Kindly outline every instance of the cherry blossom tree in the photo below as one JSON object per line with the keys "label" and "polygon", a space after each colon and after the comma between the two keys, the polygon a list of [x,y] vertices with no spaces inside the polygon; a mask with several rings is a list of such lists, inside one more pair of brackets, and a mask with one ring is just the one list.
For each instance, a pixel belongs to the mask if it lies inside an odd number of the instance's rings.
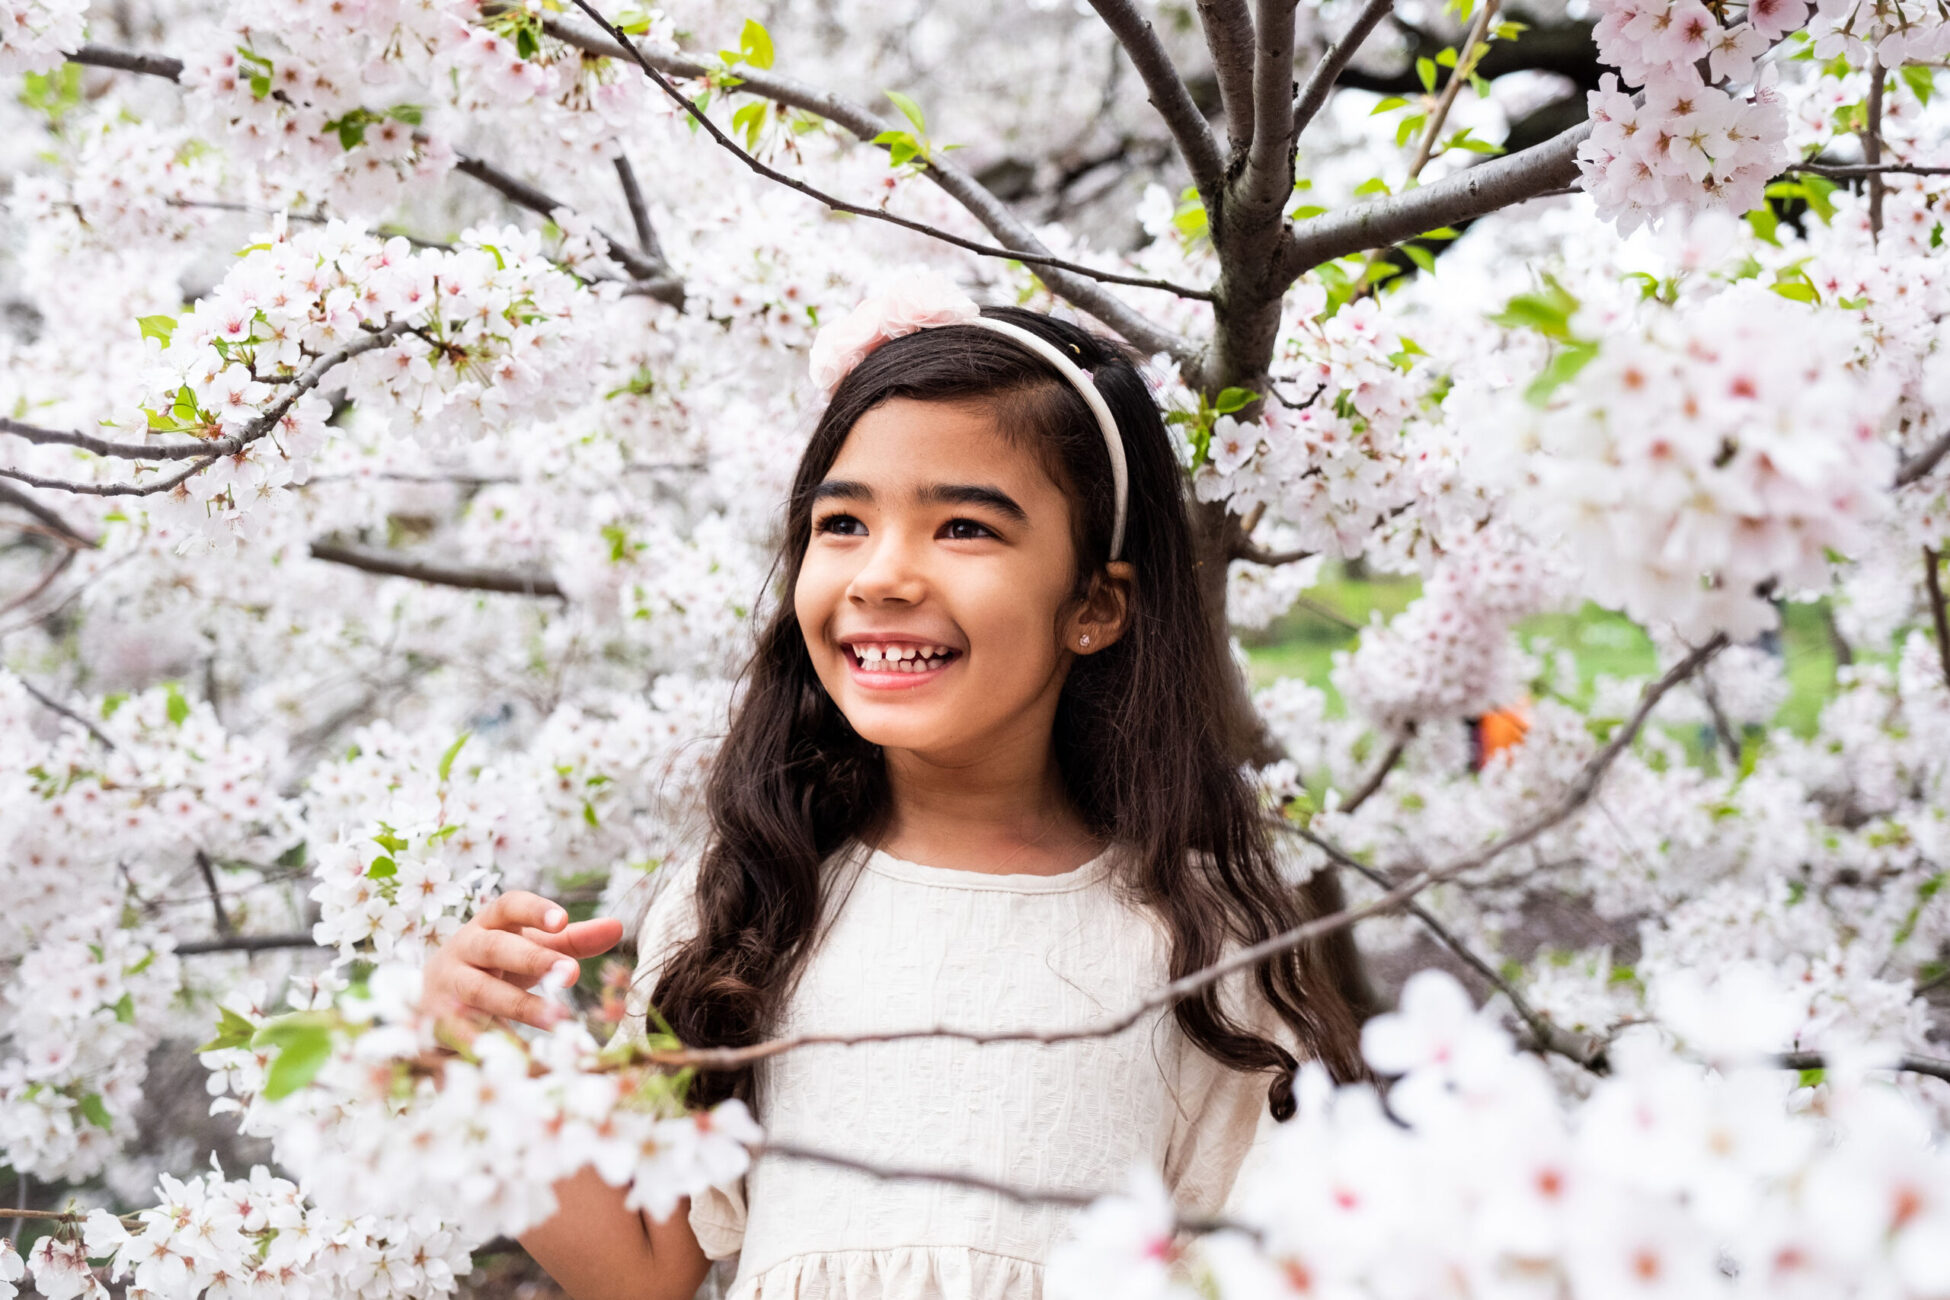
{"label": "cherry blossom tree", "polygon": [[[588,1165],[654,1212],[761,1159],[860,1160],[773,1144],[739,1105],[689,1110],[682,1080],[796,1043],[733,1051],[608,1035],[624,1004],[615,967],[550,992],[586,1013],[543,1035],[488,1034],[458,1059],[411,1010],[424,955],[503,887],[628,916],[647,877],[698,843],[697,792],[765,589],[777,504],[823,394],[806,373],[812,332],[893,276],[937,271],[983,299],[1075,314],[1138,349],[1179,439],[1212,606],[1242,635],[1293,611],[1332,560],[1420,580],[1409,607],[1368,625],[1323,682],[1239,680],[1239,733],[1316,920],[1088,1026],[1000,1026],[997,1037],[1108,1034],[1286,945],[1323,943],[1368,1022],[1363,1046],[1386,1091],[1301,1075],[1298,1108],[1217,1221],[1179,1215],[1150,1170],[1089,1200],[1047,1276],[1052,1295],[1528,1296],[1949,1295],[1950,625],[1941,586],[1950,507],[1948,19],[1923,0],[1323,0],[1090,0],[1089,5],[683,4],[660,10],[617,0],[0,0],[0,268],[0,1101],[0,1142],[20,1207],[0,1268],[4,1294],[274,1295],[295,1279],[348,1298],[466,1290],[475,1250],[546,1218],[552,1180]],[[1658,674],[1619,681],[1519,632],[1527,618],[1594,601],[1650,635]],[[1842,665],[1811,729],[1783,726],[1782,609],[1818,602]],[[216,1128],[189,1124],[158,1078],[179,1062],[204,1079]],[[1475,720],[1521,712],[1521,741],[1473,756]]]}

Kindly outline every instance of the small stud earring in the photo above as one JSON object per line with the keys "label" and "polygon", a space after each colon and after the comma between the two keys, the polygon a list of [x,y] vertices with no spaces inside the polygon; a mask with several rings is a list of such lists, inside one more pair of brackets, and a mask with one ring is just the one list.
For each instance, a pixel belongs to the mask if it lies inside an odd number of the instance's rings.
{"label": "small stud earring", "polygon": [[1079,636],[1079,646],[1087,648],[1090,643],[1090,637],[1087,633]]}

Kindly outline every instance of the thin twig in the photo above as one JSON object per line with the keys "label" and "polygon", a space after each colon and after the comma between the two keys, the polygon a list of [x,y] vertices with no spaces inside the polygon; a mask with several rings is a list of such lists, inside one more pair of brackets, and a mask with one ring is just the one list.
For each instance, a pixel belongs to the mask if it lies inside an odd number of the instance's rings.
{"label": "thin twig", "polygon": [[1297,141],[1325,103],[1333,88],[1336,80],[1380,21],[1392,11],[1394,0],[1367,0],[1347,31],[1324,51],[1312,68],[1292,107],[1292,137]]}
{"label": "thin twig", "polygon": [[57,579],[70,568],[80,551],[70,545],[30,588],[0,606],[0,614],[8,614],[33,602],[52,586]]}
{"label": "thin twig", "polygon": [[1506,836],[1443,866],[1423,869],[1369,902],[1306,922],[1166,984],[1119,1015],[1074,1028],[983,1031],[938,1027],[870,1034],[799,1034],[743,1047],[658,1049],[640,1052],[640,1057],[658,1064],[713,1070],[735,1070],[804,1046],[869,1044],[931,1038],[979,1043],[1028,1042],[1048,1044],[1115,1036],[1141,1021],[1148,1013],[1168,1008],[1230,976],[1368,918],[1395,911],[1430,886],[1474,872],[1511,850],[1532,842],[1574,814],[1591,799],[1611,765],[1631,745],[1662,698],[1727,646],[1725,636],[1716,636],[1692,652],[1644,689],[1638,706],[1605,747],[1586,764],[1556,804]]}
{"label": "thin twig", "polygon": [[180,956],[230,952],[257,952],[282,949],[315,948],[320,946],[310,933],[286,933],[263,935],[231,935],[218,939],[194,941],[178,944],[173,951]]}
{"label": "thin twig", "polygon": [[1898,488],[1906,486],[1928,475],[1950,452],[1950,431],[1947,431],[1927,448],[1902,462],[1894,476],[1893,485]]}
{"label": "thin twig", "polygon": [[619,152],[613,161],[637,237],[638,244],[642,251],[659,263],[665,263],[664,255],[650,219],[646,202],[627,156]]}
{"label": "thin twig", "polygon": [[220,936],[229,936],[232,932],[232,926],[222,902],[221,894],[211,861],[207,853],[200,848],[195,851],[195,859],[208,891],[208,896],[214,912],[217,931]]}
{"label": "thin twig", "polygon": [[[641,291],[680,309],[684,302],[684,287],[664,263],[601,230],[596,230],[607,246],[611,257],[637,278]],[[556,210],[569,206],[532,185],[479,158],[464,154],[457,157],[455,170],[493,188],[513,203],[551,219]]]}
{"label": "thin twig", "polygon": [[[1950,1082],[1950,1061],[1904,1054],[1892,1065],[1884,1067],[1901,1072],[1916,1073]],[[1781,1053],[1772,1058],[1773,1063],[1782,1069],[1805,1070],[1824,1069],[1827,1065],[1827,1057],[1819,1051],[1798,1051]]]}
{"label": "thin twig", "polygon": [[[1051,289],[1150,353],[1166,353],[1185,364],[1197,354],[1192,341],[1157,324],[1105,289],[1096,279],[1052,268],[1041,275]],[[885,131],[885,121],[860,104],[789,79],[741,66],[736,89],[831,121],[867,144]],[[948,157],[933,158],[922,175],[966,209],[998,240],[1038,256],[1048,255],[1048,249],[1003,201]],[[713,69],[681,56],[644,51],[567,22],[545,17],[542,29],[552,38],[597,57],[650,62],[667,76],[690,80],[710,77]]]}
{"label": "thin twig", "polygon": [[765,164],[728,136],[692,99],[682,94],[630,39],[600,14],[587,0],[574,0],[578,8],[602,29],[671,100],[704,129],[713,140],[757,174],[813,199],[835,211],[886,222],[984,256],[1013,260],[1034,266],[1045,266],[1109,283],[1160,290],[1182,297],[1211,301],[1212,292],[1157,279],[1122,275],[1026,249],[1000,247],[965,238],[918,221],[839,198]]}
{"label": "thin twig", "polygon": [[1412,725],[1396,736],[1371,774],[1336,812],[1343,815],[1352,815],[1371,797],[1377,792],[1403,756],[1407,742],[1413,730]]}
{"label": "thin twig", "polygon": [[1867,178],[1869,219],[1872,235],[1879,237],[1882,229],[1885,183],[1880,167],[1881,162],[1884,89],[1884,70],[1878,58],[1872,57],[1869,65],[1870,83],[1865,109],[1862,142]]}
{"label": "thin twig", "polygon": [[[1603,1041],[1565,1030],[1534,1009],[1510,981],[1470,948],[1419,902],[1410,902],[1405,909],[1443,945],[1508,1000],[1513,1011],[1529,1030],[1534,1046],[1570,1060],[1595,1074],[1608,1072]],[[1362,862],[1331,841],[1282,819],[1280,825],[1319,848],[1340,866],[1354,871],[1386,890],[1392,883],[1385,874]]]}
{"label": "thin twig", "polygon": [[1858,164],[1825,164],[1808,162],[1790,165],[1782,170],[1787,173],[1810,173],[1833,179],[1857,179],[1900,174],[1929,176],[1950,175],[1950,166],[1917,165],[1896,163]]}
{"label": "thin twig", "polygon": [[545,574],[451,566],[409,559],[387,551],[357,547],[321,540],[309,543],[309,552],[312,558],[380,575],[403,577],[433,585],[528,596],[568,599],[556,579]]}
{"label": "thin twig", "polygon": [[6,483],[0,481],[0,503],[10,504],[30,515],[77,549],[93,549],[99,541],[86,535],[55,511],[29,494]]}
{"label": "thin twig", "polygon": [[[290,384],[278,401],[248,423],[242,431],[200,444],[205,456],[174,476],[148,485],[86,483],[48,479],[1,467],[0,475],[33,485],[67,491],[80,495],[111,496],[146,496],[173,489],[223,456],[236,454],[268,434],[299,399],[312,391],[333,368],[360,355],[389,345],[408,328],[405,322],[398,321],[368,333],[332,353],[322,357]],[[58,440],[89,439],[91,435],[65,434]],[[174,448],[160,451],[164,458],[174,458]],[[86,440],[71,444],[89,449]],[[45,434],[51,431],[34,430],[34,434]]]}
{"label": "thin twig", "polygon": [[23,677],[15,676],[25,692],[44,707],[70,720],[83,728],[97,741],[112,752],[118,747],[102,730],[86,717],[52,698]]}
{"label": "thin twig", "polygon": [[[986,1191],[1022,1205],[1053,1205],[1084,1208],[1112,1192],[1060,1192],[1024,1188],[977,1176],[956,1172],[881,1165],[856,1158],[787,1143],[764,1141],[748,1148],[755,1159],[768,1155],[805,1161],[860,1173],[880,1180],[923,1181]],[[1179,1231],[1201,1234],[1223,1231],[1239,1232],[1258,1241],[1258,1230],[1237,1221],[1219,1217],[1175,1216],[1175,1227]]]}
{"label": "thin twig", "polygon": [[1930,603],[1932,620],[1946,685],[1950,687],[1950,613],[1947,613],[1939,575],[1940,555],[1934,548],[1925,545],[1924,551],[1926,591]]}
{"label": "thin twig", "polygon": [[69,62],[154,76],[173,81],[179,80],[184,66],[183,61],[169,56],[138,53],[113,49],[89,44],[67,55]]}
{"label": "thin twig", "polygon": [[1498,8],[1498,0],[1482,0],[1466,37],[1462,53],[1428,116],[1428,123],[1407,174],[1409,179],[1415,179],[1430,160],[1438,134],[1443,126],[1462,85],[1466,83],[1478,60],[1478,52]]}

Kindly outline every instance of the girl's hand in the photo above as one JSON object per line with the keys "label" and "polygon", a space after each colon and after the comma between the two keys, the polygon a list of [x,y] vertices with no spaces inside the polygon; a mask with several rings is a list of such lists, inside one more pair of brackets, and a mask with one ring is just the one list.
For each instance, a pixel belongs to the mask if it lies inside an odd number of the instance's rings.
{"label": "girl's hand", "polygon": [[546,1029],[572,1014],[563,1006],[526,991],[552,972],[562,988],[573,982],[579,973],[575,960],[605,952],[621,940],[622,921],[605,918],[570,924],[564,907],[531,892],[517,891],[497,896],[437,950],[425,966],[421,1009],[441,1019],[456,1018],[476,1022],[485,1017],[499,1017]]}

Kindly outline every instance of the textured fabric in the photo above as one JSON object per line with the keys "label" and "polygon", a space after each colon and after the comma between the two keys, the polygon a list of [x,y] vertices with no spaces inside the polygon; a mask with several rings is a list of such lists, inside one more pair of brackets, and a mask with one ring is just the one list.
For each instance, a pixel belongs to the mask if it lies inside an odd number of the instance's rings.
{"label": "textured fabric", "polygon": [[[755,1115],[773,1139],[887,1166],[963,1172],[1022,1187],[1091,1192],[1121,1188],[1135,1163],[1161,1170],[1181,1209],[1202,1215],[1219,1212],[1250,1147],[1269,1130],[1265,1076],[1233,1072],[1190,1044],[1167,1012],[1152,1012],[1117,1036],[1056,1043],[975,1043],[946,1039],[805,1047],[762,1061],[755,1073]],[[936,1026],[981,1030],[1077,1027],[1123,1012],[1167,980],[1169,939],[1150,912],[1121,898],[1109,853],[1063,876],[997,875],[928,867],[855,846],[830,860],[829,918],[774,1033],[858,1034]],[[800,1159],[761,1159],[739,1182],[692,1200],[690,1224],[733,1300],[1020,1300],[1040,1296],[1042,1262],[1074,1212],[939,1183],[881,1179]],[[658,885],[642,925],[631,1018],[619,1032],[640,1032],[644,1005],[669,952],[696,931],[694,868],[674,868]],[[1228,1005],[1246,1014],[1240,979],[1223,989]],[[1273,1032],[1268,1015],[1243,1015],[1262,1032]]]}

